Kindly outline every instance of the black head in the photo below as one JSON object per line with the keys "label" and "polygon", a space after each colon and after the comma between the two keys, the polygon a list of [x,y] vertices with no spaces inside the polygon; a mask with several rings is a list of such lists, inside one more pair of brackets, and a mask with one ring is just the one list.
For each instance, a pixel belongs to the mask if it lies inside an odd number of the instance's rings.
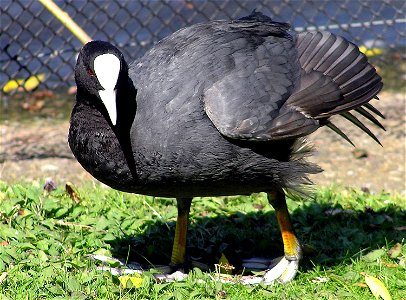
{"label": "black head", "polygon": [[84,46],[80,51],[75,69],[75,79],[78,90],[78,93],[88,93],[97,97],[89,97],[97,101],[101,101],[107,110],[110,120],[114,126],[117,120],[117,111],[116,96],[118,87],[120,82],[127,82],[128,72],[128,66],[124,59],[123,54],[114,46],[108,42],[100,41],[91,41]]}

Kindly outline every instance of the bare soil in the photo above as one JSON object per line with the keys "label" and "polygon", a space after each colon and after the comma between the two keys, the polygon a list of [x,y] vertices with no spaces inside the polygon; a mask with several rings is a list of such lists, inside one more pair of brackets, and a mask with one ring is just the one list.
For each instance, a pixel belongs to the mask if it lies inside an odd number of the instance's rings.
{"label": "bare soil", "polygon": [[[382,190],[406,194],[406,178],[405,174],[406,154],[406,113],[405,104],[406,98],[404,94],[384,92],[380,94],[380,100],[373,103],[386,117],[382,122],[387,131],[380,130],[373,125],[369,126],[382,143],[383,147],[377,144],[367,135],[343,118],[337,116],[334,123],[345,132],[355,144],[356,149],[328,128],[322,128],[308,138],[315,144],[316,152],[309,160],[320,165],[326,171],[311,178],[318,185],[338,184],[377,192]],[[67,142],[69,122],[45,118],[26,122],[9,121],[0,123],[0,180],[11,183],[22,182],[41,181],[51,177],[57,184],[63,184],[68,180],[79,186],[85,181],[95,181],[76,161],[70,152]]]}

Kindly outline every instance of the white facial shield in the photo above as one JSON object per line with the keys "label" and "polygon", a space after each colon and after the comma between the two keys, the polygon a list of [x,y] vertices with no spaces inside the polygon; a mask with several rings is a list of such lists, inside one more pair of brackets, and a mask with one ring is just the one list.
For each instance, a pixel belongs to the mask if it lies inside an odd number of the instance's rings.
{"label": "white facial shield", "polygon": [[100,90],[99,93],[101,99],[106,108],[109,115],[111,121],[113,125],[116,125],[117,119],[116,97],[116,93],[115,86],[116,86],[120,70],[120,60],[113,54],[102,54],[104,55],[97,56],[94,61],[94,70],[99,81],[104,90]]}

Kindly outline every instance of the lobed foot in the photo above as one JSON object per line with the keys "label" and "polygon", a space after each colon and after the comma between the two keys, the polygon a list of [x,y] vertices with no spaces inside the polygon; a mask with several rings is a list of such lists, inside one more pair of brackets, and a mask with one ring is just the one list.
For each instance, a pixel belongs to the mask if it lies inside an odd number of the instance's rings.
{"label": "lobed foot", "polygon": [[297,273],[299,265],[299,259],[292,260],[287,258],[284,256],[279,258],[279,262],[269,270],[265,273],[263,282],[267,285],[272,283],[276,280],[283,284],[290,282],[294,278]]}
{"label": "lobed foot", "polygon": [[276,280],[277,281],[283,284],[290,282],[294,278],[297,273],[299,265],[299,258],[287,258],[286,256],[282,256],[271,260],[263,258],[253,258],[244,260],[242,266],[248,270],[257,271],[266,271],[266,272],[261,281],[262,282],[267,285],[273,284]]}

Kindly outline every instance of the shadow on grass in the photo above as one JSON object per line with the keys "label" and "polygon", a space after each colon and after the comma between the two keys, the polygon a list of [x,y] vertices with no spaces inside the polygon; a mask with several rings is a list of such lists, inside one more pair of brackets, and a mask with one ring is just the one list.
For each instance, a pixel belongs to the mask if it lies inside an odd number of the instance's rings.
{"label": "shadow on grass", "polygon": [[[310,203],[294,210],[291,215],[297,235],[307,249],[301,265],[302,272],[314,267],[312,265],[334,266],[360,256],[364,249],[378,249],[385,246],[389,246],[406,239],[406,232],[397,228],[406,224],[406,212],[399,207],[394,205],[375,211],[369,208],[362,211],[345,210],[339,205],[333,205]],[[265,213],[261,211],[247,214],[237,213],[227,216],[221,215],[213,218],[207,217],[193,217],[188,232],[188,242],[187,251],[189,258],[211,266],[219,261],[220,256],[223,252],[233,266],[241,267],[241,259],[253,257],[264,257],[273,258],[283,255],[283,247],[281,237],[273,210]],[[159,221],[148,224],[148,228],[142,235],[130,236],[112,242],[113,256],[124,260],[135,261],[145,264],[167,264],[170,260],[175,222],[165,223]]]}

